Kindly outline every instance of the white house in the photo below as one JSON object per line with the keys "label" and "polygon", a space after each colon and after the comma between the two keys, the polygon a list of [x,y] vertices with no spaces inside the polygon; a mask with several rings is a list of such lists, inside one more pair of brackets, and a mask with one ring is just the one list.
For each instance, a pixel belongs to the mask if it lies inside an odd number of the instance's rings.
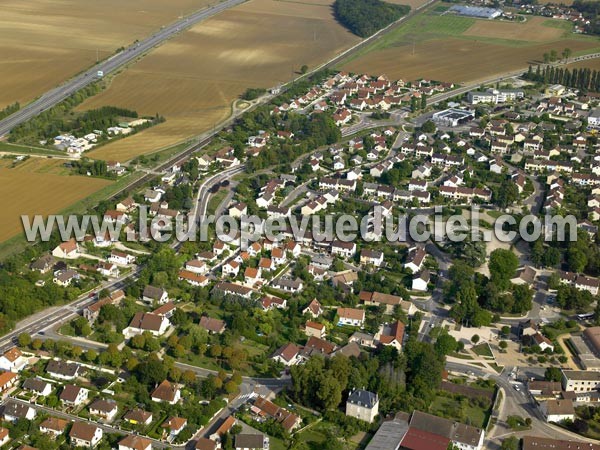
{"label": "white house", "polygon": [[3,371],[19,372],[27,365],[28,359],[24,357],[21,351],[17,347],[13,347],[4,353],[0,358],[0,369],[5,370]]}
{"label": "white house", "polygon": [[337,326],[346,325],[362,327],[364,325],[365,315],[365,311],[361,309],[351,308],[343,308],[341,307],[337,309],[338,321]]}

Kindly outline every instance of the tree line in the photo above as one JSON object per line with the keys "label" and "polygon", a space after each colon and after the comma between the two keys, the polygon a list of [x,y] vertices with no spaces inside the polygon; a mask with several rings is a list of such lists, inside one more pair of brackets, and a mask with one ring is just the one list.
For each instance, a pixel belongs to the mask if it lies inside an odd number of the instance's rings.
{"label": "tree line", "polygon": [[14,103],[5,107],[4,109],[0,110],[0,120],[1,120],[9,116],[14,113],[20,109],[20,105],[18,101]]}
{"label": "tree line", "polygon": [[537,82],[551,84],[559,83],[567,87],[575,88],[586,91],[596,92],[600,92],[600,74],[597,70],[588,68],[575,68],[572,70],[550,66],[541,68],[539,65],[535,69],[530,65],[527,73],[523,75],[524,79]]}
{"label": "tree line", "polygon": [[337,20],[355,34],[361,37],[367,37],[403,17],[410,11],[410,6],[390,4],[380,0],[336,0],[334,4],[334,12]]}

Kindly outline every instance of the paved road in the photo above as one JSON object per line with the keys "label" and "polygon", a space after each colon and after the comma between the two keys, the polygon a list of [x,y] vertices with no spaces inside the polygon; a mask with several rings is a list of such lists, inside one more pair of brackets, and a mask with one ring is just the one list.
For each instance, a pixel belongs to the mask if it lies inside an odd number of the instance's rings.
{"label": "paved road", "polygon": [[11,129],[50,108],[74,93],[97,80],[97,71],[103,71],[105,76],[119,69],[185,29],[195,24],[234,6],[241,4],[246,0],[226,0],[209,8],[196,12],[162,28],[155,34],[126,48],[122,51],[99,63],[92,68],[78,75],[61,85],[47,92],[35,100],[0,122],[0,137],[9,133]]}
{"label": "paved road", "polygon": [[[554,439],[564,439],[598,443],[598,441],[582,437],[554,425],[546,423],[541,414],[524,390],[516,390],[510,380],[509,371],[505,370],[500,374],[492,374],[474,366],[453,362],[446,362],[446,369],[462,374],[469,374],[473,376],[494,380],[498,387],[502,389],[503,395],[502,403],[498,414],[498,422],[486,437],[485,447],[489,449],[499,449],[502,438],[508,434],[517,436],[526,435],[532,435],[548,437]],[[506,418],[511,415],[515,415],[523,417],[530,417],[532,421],[531,429],[521,433],[517,433],[506,426]]]}

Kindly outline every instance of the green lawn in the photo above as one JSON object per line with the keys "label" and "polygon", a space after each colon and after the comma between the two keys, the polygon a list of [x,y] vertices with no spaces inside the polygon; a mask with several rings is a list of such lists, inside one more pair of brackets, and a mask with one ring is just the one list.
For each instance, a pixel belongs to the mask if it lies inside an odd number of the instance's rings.
{"label": "green lawn", "polygon": [[441,396],[438,396],[432,403],[429,408],[429,413],[450,419],[453,419],[463,423],[469,423],[476,427],[482,428],[485,422],[488,411],[480,407],[471,406],[467,400],[457,400],[453,398]]}
{"label": "green lawn", "polygon": [[7,142],[0,142],[0,152],[7,152],[23,154],[32,154],[52,156],[66,156],[67,153],[56,150],[52,150],[40,147],[33,146],[12,144]]}
{"label": "green lawn", "polygon": [[208,203],[207,210],[207,215],[209,215],[214,214],[219,205],[223,200],[226,196],[228,192],[226,189],[221,189],[216,193],[211,195]]}
{"label": "green lawn", "polygon": [[488,344],[487,343],[483,343],[473,347],[472,350],[474,353],[480,356],[487,357],[493,357],[493,355]]}

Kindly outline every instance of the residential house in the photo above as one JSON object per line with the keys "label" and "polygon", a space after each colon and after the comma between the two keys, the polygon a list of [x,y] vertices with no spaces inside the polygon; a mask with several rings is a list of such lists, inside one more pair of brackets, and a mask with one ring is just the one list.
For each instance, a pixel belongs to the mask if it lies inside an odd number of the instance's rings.
{"label": "residential house", "polygon": [[379,413],[379,399],[377,394],[364,390],[358,389],[351,392],[348,397],[346,404],[346,415],[352,417],[365,421],[372,424]]}
{"label": "residential house", "polygon": [[124,416],[123,419],[133,425],[142,425],[146,426],[150,424],[153,420],[153,416],[151,412],[148,412],[137,408],[127,412]]}
{"label": "residential house", "polygon": [[352,326],[363,327],[365,318],[365,311],[361,309],[351,308],[343,308],[341,307],[337,309],[338,320],[337,325],[340,326],[347,325]]}
{"label": "residential house", "polygon": [[69,381],[73,380],[81,375],[81,367],[79,364],[66,362],[61,360],[50,360],[47,364],[46,368],[46,372],[52,377],[58,379]]}
{"label": "residential house", "polygon": [[114,419],[118,412],[118,404],[113,400],[97,399],[88,407],[90,414],[101,418],[108,422],[110,422]]}
{"label": "residential house", "polygon": [[15,422],[20,419],[33,420],[36,416],[36,410],[30,406],[25,404],[9,401],[4,408],[3,416],[5,421],[10,422]]}
{"label": "residential house", "polygon": [[410,250],[405,263],[404,262],[404,267],[410,270],[414,273],[416,273],[420,271],[424,262],[425,258],[427,254],[423,247],[418,247],[410,249]]}
{"label": "residential house", "polygon": [[152,450],[152,441],[144,437],[137,435],[130,434],[124,438],[119,441],[118,446],[118,450]]}
{"label": "residential house", "polygon": [[65,385],[60,395],[60,401],[66,405],[76,407],[74,406],[79,406],[86,402],[88,398],[89,392],[88,390],[79,386],[69,384]]}
{"label": "residential house", "polygon": [[29,378],[24,381],[22,387],[23,389],[31,392],[37,395],[42,396],[47,396],[51,394],[53,390],[52,385],[50,383],[38,378]]}
{"label": "residential house", "polygon": [[69,421],[53,417],[50,417],[39,424],[39,429],[42,433],[51,435],[55,438],[63,434],[70,423]]}
{"label": "residential house", "polygon": [[75,259],[80,256],[79,249],[79,245],[75,239],[71,239],[70,241],[64,242],[60,244],[53,250],[52,255],[57,258],[68,259]]}
{"label": "residential house", "polygon": [[300,355],[300,347],[292,343],[289,343],[282,346],[275,351],[271,358],[287,367],[292,366],[298,364]]}
{"label": "residential house", "polygon": [[173,416],[165,420],[161,425],[161,427],[168,431],[171,438],[173,438],[180,434],[187,425],[187,419],[180,417]]}
{"label": "residential house", "polygon": [[309,314],[312,318],[317,318],[323,314],[323,309],[321,304],[317,299],[313,299],[309,304],[302,312],[304,314]]}
{"label": "residential house", "polygon": [[130,323],[128,327],[123,330],[123,334],[127,340],[128,339],[136,335],[143,334],[144,332],[148,332],[156,337],[161,336],[168,330],[171,324],[167,317],[152,313],[137,312]]}
{"label": "residential house", "polygon": [[548,399],[548,400],[541,402],[539,408],[547,422],[562,422],[566,420],[575,420],[575,411],[573,403],[571,400],[557,399]]}
{"label": "residential house", "polygon": [[93,448],[102,440],[103,434],[103,430],[92,423],[80,422],[75,422],[72,427],[69,433],[71,444],[75,447],[80,447]]}
{"label": "residential house", "polygon": [[226,326],[224,321],[217,319],[211,318],[207,316],[203,316],[200,318],[199,325],[202,329],[203,328],[212,334],[222,334],[225,330]]}
{"label": "residential house", "polygon": [[0,358],[0,369],[6,371],[16,372],[20,372],[27,364],[28,360],[17,347],[13,347],[6,351]]}
{"label": "residential house", "polygon": [[360,263],[366,265],[370,264],[376,267],[381,267],[383,263],[384,257],[383,252],[376,250],[362,249],[360,256]]}
{"label": "residential house", "polygon": [[324,325],[316,322],[311,321],[307,321],[305,324],[305,334],[308,336],[313,336],[321,339],[325,337],[326,333],[326,329]]}
{"label": "residential house", "polygon": [[150,285],[146,285],[144,289],[142,296],[142,300],[147,303],[151,304],[155,302],[162,304],[166,303],[169,299],[167,291],[161,288],[155,287]]}
{"label": "residential house", "polygon": [[176,385],[171,383],[167,380],[163,380],[151,394],[151,400],[159,403],[164,402],[173,405],[179,401],[181,397],[181,393],[179,389]]}
{"label": "residential house", "polygon": [[391,324],[383,324],[378,332],[375,337],[375,338],[381,345],[386,346],[391,346],[395,348],[399,351],[402,349],[405,331],[405,327],[403,323],[399,321],[397,321]]}

